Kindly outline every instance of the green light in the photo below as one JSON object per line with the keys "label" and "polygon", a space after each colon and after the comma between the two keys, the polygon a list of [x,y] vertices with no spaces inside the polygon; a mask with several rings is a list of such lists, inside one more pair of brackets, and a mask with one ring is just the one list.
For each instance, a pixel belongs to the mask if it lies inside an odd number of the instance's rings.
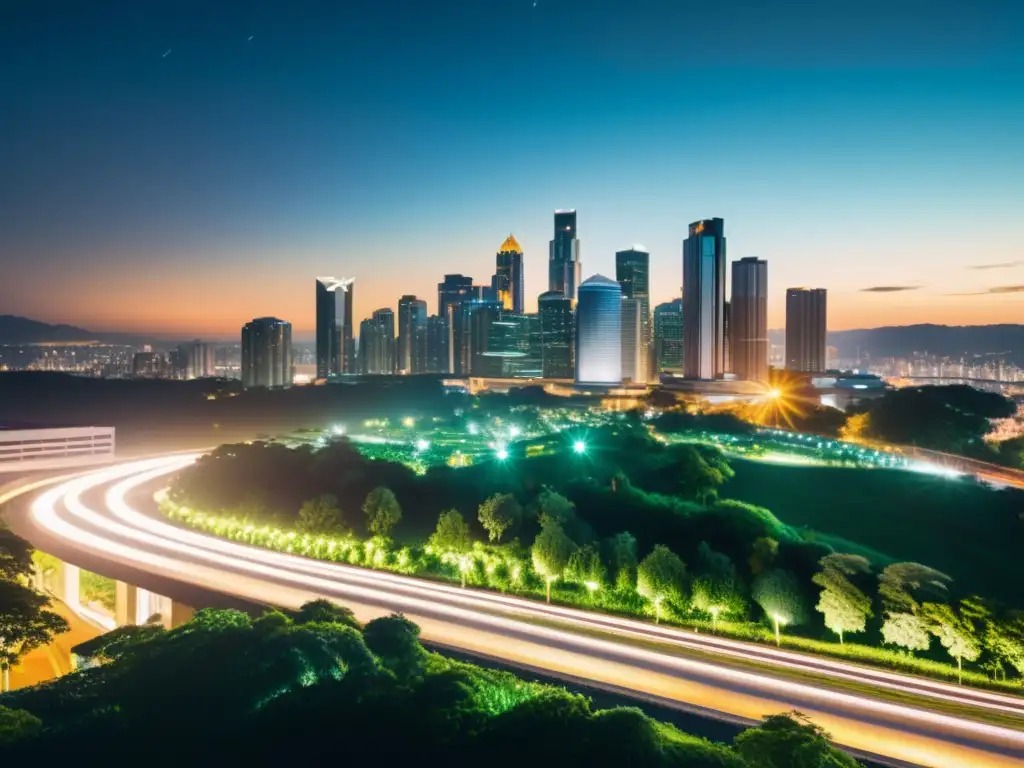
{"label": "green light", "polygon": [[499,460],[503,461],[507,459],[509,455],[507,450],[503,447],[499,448],[496,455]]}
{"label": "green light", "polygon": [[573,449],[575,453],[580,454],[584,454],[586,451],[586,444],[582,441],[575,441],[573,445]]}
{"label": "green light", "polygon": [[419,451],[424,451],[429,450],[430,444],[427,440],[421,439],[416,442],[416,449]]}

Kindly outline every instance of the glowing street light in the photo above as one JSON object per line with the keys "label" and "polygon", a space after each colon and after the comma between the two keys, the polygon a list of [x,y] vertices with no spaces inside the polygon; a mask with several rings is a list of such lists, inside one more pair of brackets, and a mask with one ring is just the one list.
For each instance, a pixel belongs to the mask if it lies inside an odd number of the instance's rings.
{"label": "glowing street light", "polygon": [[509,427],[509,435],[514,438],[520,436],[520,429],[514,425]]}
{"label": "glowing street light", "polygon": [[411,428],[415,426],[415,419],[412,417],[405,417],[402,421],[403,426],[408,427],[406,428]]}
{"label": "glowing street light", "polygon": [[573,449],[576,454],[584,454],[586,451],[586,445],[584,441],[578,440],[573,443]]}
{"label": "glowing street light", "polygon": [[478,434],[478,429],[477,425],[473,423],[468,423],[467,427],[469,434],[474,435]]}
{"label": "glowing street light", "polygon": [[497,458],[501,461],[505,461],[509,455],[507,449],[503,447],[498,449],[496,454]]}
{"label": "glowing street light", "polygon": [[422,439],[418,439],[415,444],[417,451],[425,451],[429,449],[430,445],[429,441]]}

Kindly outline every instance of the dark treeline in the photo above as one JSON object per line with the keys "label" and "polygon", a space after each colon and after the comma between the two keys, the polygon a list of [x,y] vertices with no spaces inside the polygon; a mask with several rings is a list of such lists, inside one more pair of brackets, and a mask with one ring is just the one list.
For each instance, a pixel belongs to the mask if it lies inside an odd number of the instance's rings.
{"label": "dark treeline", "polygon": [[155,625],[122,628],[76,648],[93,666],[45,685],[4,696],[0,710],[0,753],[13,763],[57,765],[82,759],[83,745],[98,745],[107,764],[181,765],[235,765],[332,764],[343,759],[385,765],[505,766],[628,765],[688,768],[853,768],[858,763],[830,745],[826,734],[799,716],[776,715],[737,736],[732,744],[717,744],[690,735],[631,708],[595,710],[587,698],[428,652],[419,644],[417,626],[400,616],[378,618],[361,628],[348,610],[319,600],[290,615],[274,611],[255,619],[235,611],[200,611],[191,622],[169,632]]}

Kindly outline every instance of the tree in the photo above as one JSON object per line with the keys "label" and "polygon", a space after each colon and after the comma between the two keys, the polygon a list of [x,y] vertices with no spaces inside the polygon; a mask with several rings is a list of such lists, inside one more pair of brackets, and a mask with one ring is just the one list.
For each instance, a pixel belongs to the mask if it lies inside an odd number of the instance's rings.
{"label": "tree", "polygon": [[577,549],[570,558],[567,570],[567,576],[571,580],[584,585],[591,591],[595,591],[604,585],[606,577],[606,571],[597,548],[590,543]]}
{"label": "tree", "polygon": [[402,518],[402,511],[392,491],[385,487],[377,487],[367,495],[362,508],[367,518],[367,528],[373,535],[388,536],[393,529]]}
{"label": "tree", "polygon": [[840,427],[838,433],[840,440],[857,443],[864,440],[870,429],[870,416],[868,412],[851,414],[847,419],[844,425]]}
{"label": "tree", "polygon": [[672,468],[672,472],[677,481],[681,493],[703,504],[707,504],[717,498],[717,489],[727,480],[735,475],[723,454],[717,448],[695,445],[686,445],[676,450],[672,455],[678,460],[678,464]]}
{"label": "tree", "polygon": [[9,669],[16,664],[21,657],[32,649],[45,645],[56,635],[69,630],[65,619],[49,609],[50,599],[22,583],[28,579],[33,569],[32,552],[30,544],[0,526],[0,692],[8,690],[9,684]]}
{"label": "tree", "polygon": [[608,539],[607,547],[616,589],[634,591],[636,586],[637,552],[637,545],[636,538],[628,532],[621,532]]}
{"label": "tree", "polygon": [[832,746],[829,734],[802,714],[795,711],[790,713],[767,716],[760,726],[743,731],[734,739],[737,750],[751,768],[856,768],[860,765],[854,758]]}
{"label": "tree", "polygon": [[637,579],[637,592],[654,605],[656,622],[659,624],[662,604],[667,601],[679,604],[685,601],[685,587],[686,571],[684,562],[666,546],[656,545],[650,554],[645,557],[638,566]]}
{"label": "tree", "polygon": [[712,616],[713,631],[717,631],[717,622],[720,615],[728,615],[743,614],[745,607],[745,602],[741,592],[740,583],[735,567],[728,556],[710,549],[706,542],[702,542],[698,550],[696,564],[697,576],[694,580],[691,591],[691,605],[694,609]]}
{"label": "tree", "polygon": [[899,612],[888,614],[882,624],[881,631],[884,642],[902,647],[911,652],[928,650],[930,643],[930,637],[927,625],[917,614]]}
{"label": "tree", "polygon": [[297,527],[299,531],[311,534],[335,534],[340,532],[343,528],[342,516],[337,497],[331,494],[324,494],[313,499],[306,501],[299,510]]}
{"label": "tree", "polygon": [[11,709],[0,705],[0,747],[8,746],[24,739],[36,736],[42,732],[43,724],[39,718],[27,711],[19,709]]}
{"label": "tree", "polygon": [[916,614],[920,607],[919,598],[930,597],[934,601],[945,597],[950,577],[932,568],[914,562],[902,562],[889,564],[882,572],[879,578],[879,592],[884,610],[887,614],[904,613]]}
{"label": "tree", "polygon": [[545,519],[549,519],[559,524],[563,529],[573,521],[576,514],[575,505],[563,495],[545,487],[538,496],[536,504],[541,525],[544,524]]}
{"label": "tree", "polygon": [[458,566],[462,587],[466,586],[466,572],[469,566],[468,555],[472,547],[472,542],[469,527],[460,513],[453,508],[440,514],[436,528],[429,541],[430,546],[437,551],[454,559]]}
{"label": "tree", "polygon": [[482,503],[479,508],[478,519],[482,526],[488,533],[490,542],[498,542],[507,531],[518,523],[522,515],[522,509],[519,503],[512,494],[494,494]]}
{"label": "tree", "polygon": [[928,631],[937,637],[942,645],[957,662],[958,672],[958,680],[962,685],[962,660],[973,661],[978,659],[981,649],[974,627],[970,621],[947,603],[924,603],[921,608],[922,615],[928,623]]}
{"label": "tree", "polygon": [[748,561],[751,572],[754,576],[770,569],[773,565],[777,556],[778,550],[778,542],[774,539],[767,537],[759,537],[753,542],[752,551]]}
{"label": "tree", "polygon": [[541,530],[534,542],[531,550],[533,569],[546,581],[546,598],[549,603],[552,583],[562,577],[576,548],[574,543],[565,533],[560,523],[549,517],[545,517]]}
{"label": "tree", "polygon": [[341,624],[359,630],[360,625],[351,609],[321,598],[303,604],[295,615],[296,624],[321,623]]}
{"label": "tree", "polygon": [[873,615],[870,598],[853,584],[848,577],[871,572],[867,559],[859,555],[831,554],[823,557],[819,562],[823,569],[812,576],[812,581],[823,588],[816,609],[824,615],[826,627],[838,635],[842,645],[845,632],[864,632],[867,618]]}
{"label": "tree", "polygon": [[988,621],[983,639],[986,650],[1001,663],[1004,662],[1017,671],[1018,675],[1024,677],[1024,612],[1015,612],[1004,618]]}
{"label": "tree", "polygon": [[804,597],[794,576],[787,571],[775,569],[763,572],[756,577],[752,586],[752,597],[773,624],[777,645],[780,645],[780,626],[793,625],[801,625],[806,619],[806,610]]}
{"label": "tree", "polygon": [[380,658],[385,667],[391,670],[400,681],[406,681],[423,674],[426,656],[419,640],[420,628],[401,614],[393,614],[370,621],[363,630],[363,637],[368,648]]}

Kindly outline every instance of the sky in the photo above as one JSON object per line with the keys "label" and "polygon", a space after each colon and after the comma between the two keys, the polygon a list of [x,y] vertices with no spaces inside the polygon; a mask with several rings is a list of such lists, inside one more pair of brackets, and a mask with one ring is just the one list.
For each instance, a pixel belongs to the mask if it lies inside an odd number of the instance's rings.
{"label": "sky", "polygon": [[356,321],[412,292],[436,309],[436,285],[445,273],[461,273],[489,283],[498,246],[512,232],[525,251],[527,310],[545,289],[554,208],[577,208],[584,274],[614,275],[614,252],[640,243],[650,250],[654,304],[680,295],[682,241],[691,220],[724,217],[730,260],[756,255],[769,261],[769,326],[783,327],[786,287],[826,287],[832,330],[917,323],[974,324],[1024,321],[1024,5],[1016,1],[879,0],[798,2],[647,0],[401,0],[328,1],[112,0],[102,3],[33,1],[0,11],[0,312],[106,331],[231,338],[252,317],[273,315],[292,322],[297,337],[308,337],[314,326],[314,280],[319,275],[356,277]]}

